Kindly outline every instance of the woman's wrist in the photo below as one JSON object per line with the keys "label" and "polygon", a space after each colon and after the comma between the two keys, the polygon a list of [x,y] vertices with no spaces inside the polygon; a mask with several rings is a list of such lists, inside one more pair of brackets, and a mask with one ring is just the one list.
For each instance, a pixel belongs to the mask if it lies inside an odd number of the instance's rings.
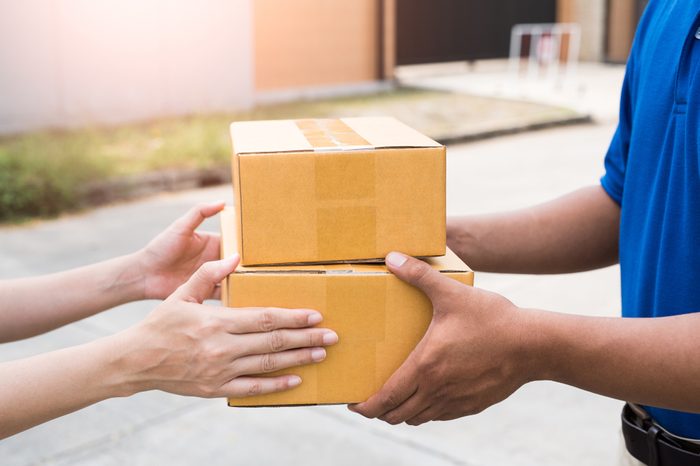
{"label": "woman's wrist", "polygon": [[95,350],[101,355],[100,359],[104,365],[102,381],[106,393],[111,397],[127,397],[137,393],[151,389],[142,376],[146,355],[139,351],[138,338],[136,326],[115,334],[95,341],[96,346]]}
{"label": "woman's wrist", "polygon": [[149,272],[146,263],[143,250],[142,250],[120,257],[114,260],[119,261],[116,283],[121,291],[121,295],[124,303],[148,299],[146,284]]}

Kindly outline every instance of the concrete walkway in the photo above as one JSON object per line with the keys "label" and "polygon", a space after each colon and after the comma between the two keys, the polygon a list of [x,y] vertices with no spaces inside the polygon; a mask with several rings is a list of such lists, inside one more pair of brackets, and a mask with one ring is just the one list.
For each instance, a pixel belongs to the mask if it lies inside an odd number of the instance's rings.
{"label": "concrete walkway", "polygon": [[[524,387],[511,398],[474,417],[419,427],[391,426],[361,418],[341,406],[297,408],[239,409],[228,408],[223,400],[200,400],[156,392],[145,393],[125,399],[109,400],[0,442],[1,465],[210,465],[422,465],[615,465],[618,446],[618,415],[621,403],[551,382],[535,382]],[[602,159],[614,128],[611,124],[561,128],[448,147],[448,210],[451,215],[515,208],[538,202],[597,181],[602,172]],[[220,198],[232,199],[229,186],[160,196],[24,226],[0,228],[0,279],[56,271],[126,253],[142,246],[146,241],[195,202]],[[477,274],[477,285],[502,293],[519,305],[592,315],[617,315],[619,308],[617,266],[594,272],[547,277]],[[0,346],[0,360],[6,361],[85,342],[117,331],[138,321],[155,306],[154,301],[129,304],[30,340]],[[217,230],[216,221],[209,221],[204,228]]]}
{"label": "concrete walkway", "polygon": [[420,88],[448,91],[484,97],[491,97],[542,104],[570,109],[580,114],[590,115],[597,123],[610,123],[616,121],[618,114],[618,105],[625,67],[621,65],[611,65],[600,63],[581,63],[568,75],[547,75],[546,69],[539,74],[529,74],[523,66],[521,73],[512,73],[507,60],[489,60],[476,62],[471,65],[462,62],[413,66],[399,68],[397,76],[400,83]]}

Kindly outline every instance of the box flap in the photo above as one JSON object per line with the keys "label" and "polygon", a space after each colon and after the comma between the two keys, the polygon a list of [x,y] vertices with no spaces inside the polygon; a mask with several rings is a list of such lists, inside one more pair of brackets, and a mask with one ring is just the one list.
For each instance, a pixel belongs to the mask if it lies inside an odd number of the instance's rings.
{"label": "box flap", "polygon": [[[235,273],[324,273],[328,274],[339,273],[357,273],[361,274],[382,273],[390,273],[383,262],[376,263],[349,263],[293,265],[259,266],[238,267]],[[235,253],[237,248],[234,207],[228,205],[220,214],[222,236],[221,237],[223,258],[228,257]],[[471,270],[457,255],[447,248],[445,256],[433,257],[423,259],[435,269],[443,273],[458,272],[470,272]]]}
{"label": "box flap", "polygon": [[343,118],[342,121],[368,141],[373,146],[378,148],[399,147],[441,147],[442,145],[407,125],[392,117],[358,117],[356,118]]}
{"label": "box flap", "polygon": [[299,151],[313,151],[313,147],[296,125],[294,120],[271,120],[269,121],[245,121],[232,123],[230,128],[234,154]]}
{"label": "box flap", "polygon": [[283,152],[321,152],[400,147],[442,147],[440,144],[392,117],[358,117],[356,118],[284,120],[250,121],[232,123],[230,128],[234,151],[237,155]]}

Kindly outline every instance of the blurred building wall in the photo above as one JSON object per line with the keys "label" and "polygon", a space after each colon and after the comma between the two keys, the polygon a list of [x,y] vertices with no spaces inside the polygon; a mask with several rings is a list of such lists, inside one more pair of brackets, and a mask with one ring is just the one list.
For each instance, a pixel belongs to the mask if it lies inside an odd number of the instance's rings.
{"label": "blurred building wall", "polygon": [[606,14],[606,0],[558,0],[557,9],[557,16],[558,22],[571,23],[578,23],[581,28],[581,38],[580,59],[584,61],[603,61],[605,58]]}
{"label": "blurred building wall", "polygon": [[582,32],[581,52],[580,56],[582,60],[591,61],[603,61],[619,63],[624,63],[630,51],[635,31],[639,20],[649,0],[557,0],[558,22],[571,22],[580,24]]}
{"label": "blurred building wall", "polygon": [[609,0],[609,6],[607,24],[608,29],[607,44],[607,53],[606,60],[614,62],[625,62],[630,51],[638,21],[647,3],[639,0]]}
{"label": "blurred building wall", "polygon": [[334,1],[324,0],[254,0],[254,32],[255,86],[257,91],[266,91],[376,81],[382,72],[380,58],[380,2],[373,0]]}
{"label": "blurred building wall", "polygon": [[0,134],[48,126],[63,127],[68,126],[113,123],[171,115],[230,110],[251,105],[253,97],[252,18],[251,0],[150,0],[128,1],[106,0],[0,0]]}

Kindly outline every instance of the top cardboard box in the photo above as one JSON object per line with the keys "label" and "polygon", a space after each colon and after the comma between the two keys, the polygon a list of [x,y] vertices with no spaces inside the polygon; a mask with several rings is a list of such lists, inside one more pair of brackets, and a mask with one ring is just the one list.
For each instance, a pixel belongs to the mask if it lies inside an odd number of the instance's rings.
{"label": "top cardboard box", "polygon": [[415,256],[439,256],[445,254],[445,147],[393,118],[392,117],[236,122],[231,125],[233,148],[233,179],[235,195],[238,247],[243,265],[346,262],[383,259],[388,252],[396,250]]}

